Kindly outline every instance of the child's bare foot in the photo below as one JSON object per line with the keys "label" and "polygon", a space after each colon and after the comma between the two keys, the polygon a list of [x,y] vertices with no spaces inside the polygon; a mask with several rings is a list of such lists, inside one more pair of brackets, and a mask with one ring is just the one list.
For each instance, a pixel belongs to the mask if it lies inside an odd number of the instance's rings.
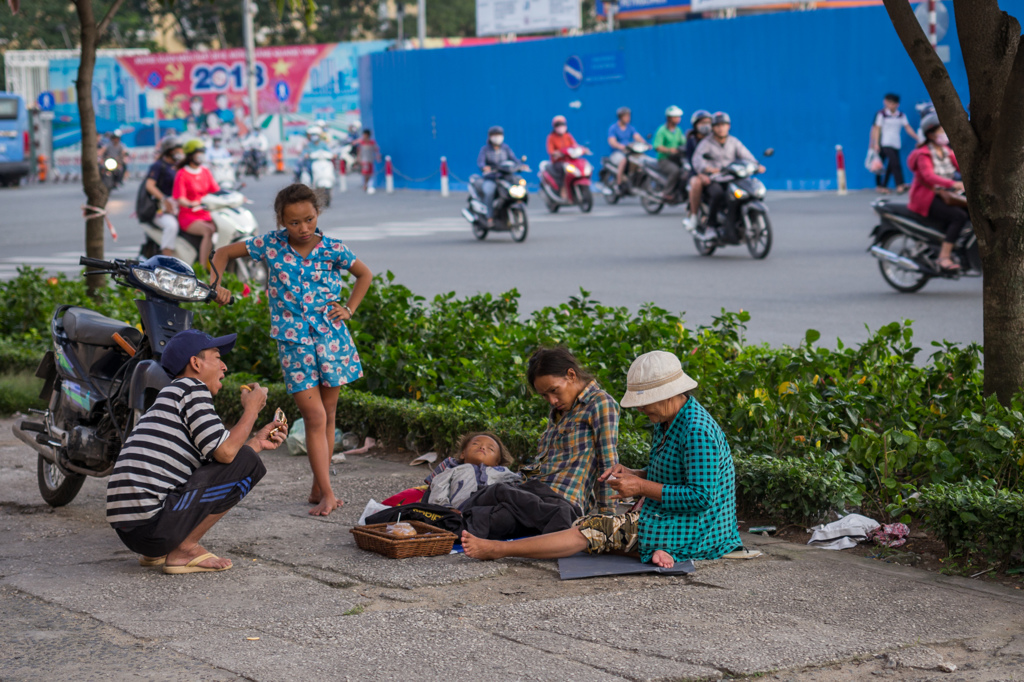
{"label": "child's bare foot", "polygon": [[311,490],[310,494],[308,498],[308,502],[315,505],[320,503],[322,498],[322,494],[318,485],[314,480]]}
{"label": "child's bare foot", "polygon": [[656,550],[652,556],[651,561],[654,565],[665,568],[672,568],[674,565],[674,558],[666,552],[662,550]]}
{"label": "child's bare foot", "polygon": [[335,509],[340,508],[344,504],[342,500],[338,499],[331,493],[327,493],[321,497],[320,501],[313,509],[309,511],[309,514],[315,516],[329,516]]}
{"label": "child's bare foot", "polygon": [[491,560],[504,557],[501,550],[505,543],[498,541],[489,540],[478,538],[466,531],[462,532],[462,544],[465,554],[473,558],[481,560]]}

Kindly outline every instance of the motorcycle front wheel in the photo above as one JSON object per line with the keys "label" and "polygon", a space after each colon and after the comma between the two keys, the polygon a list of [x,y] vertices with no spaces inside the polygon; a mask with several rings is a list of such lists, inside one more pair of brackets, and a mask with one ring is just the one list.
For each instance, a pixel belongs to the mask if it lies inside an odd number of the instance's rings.
{"label": "motorcycle front wheel", "polygon": [[[883,278],[889,285],[898,291],[905,293],[913,293],[923,288],[930,278],[927,274],[903,269],[895,264],[885,260],[879,260],[879,268]],[[892,232],[882,238],[879,245],[883,248],[914,261],[921,253],[923,245],[916,240],[902,233]]]}
{"label": "motorcycle front wheel", "polygon": [[589,213],[593,207],[593,197],[590,185],[578,185],[575,187],[576,199],[582,213]]}
{"label": "motorcycle front wheel", "polygon": [[485,240],[489,232],[487,228],[481,225],[479,221],[472,224],[472,232],[474,236],[477,240]]}
{"label": "motorcycle front wheel", "polygon": [[664,201],[654,198],[662,193],[662,189],[659,183],[650,177],[644,184],[644,194],[641,195],[640,202],[645,211],[649,214],[654,215],[660,213],[664,206]]}
{"label": "motorcycle front wheel", "polygon": [[599,179],[603,187],[610,191],[602,191],[602,195],[607,204],[612,205],[616,204],[620,198],[618,191],[614,184],[614,180],[615,176],[608,171],[602,171],[599,177]]}
{"label": "motorcycle front wheel", "polygon": [[522,242],[526,239],[528,231],[528,220],[524,209],[520,208],[511,208],[508,213],[508,222],[509,228],[512,238],[515,242]]}
{"label": "motorcycle front wheel", "polygon": [[38,488],[43,499],[50,507],[59,507],[67,505],[74,499],[84,484],[85,476],[74,474],[64,475],[57,466],[41,455],[38,455],[37,472]]}
{"label": "motorcycle front wheel", "polygon": [[772,232],[770,220],[765,213],[757,212],[751,214],[749,228],[745,235],[745,239],[749,252],[754,259],[763,259],[769,254],[772,244]]}

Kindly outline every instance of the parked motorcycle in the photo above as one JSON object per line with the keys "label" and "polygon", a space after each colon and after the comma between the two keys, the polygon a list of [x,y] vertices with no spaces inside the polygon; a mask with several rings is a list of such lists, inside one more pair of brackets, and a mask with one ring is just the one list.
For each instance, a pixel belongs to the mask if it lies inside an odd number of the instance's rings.
{"label": "parked motorcycle", "polygon": [[[753,161],[735,161],[712,177],[712,181],[724,186],[726,201],[717,218],[718,227],[712,232],[708,226],[710,208],[706,193],[702,203],[698,221],[693,237],[698,254],[710,257],[718,247],[745,243],[751,256],[756,259],[763,259],[769,254],[772,244],[772,228],[767,206],[762,202],[766,196],[766,189],[763,183],[755,177],[759,164]],[[769,148],[763,155],[770,157],[774,152]]]}
{"label": "parked motorcycle", "polygon": [[249,148],[244,151],[241,161],[241,170],[243,175],[251,176],[257,179],[267,171],[268,165],[267,155],[262,150],[255,148]]}
{"label": "parked motorcycle", "polygon": [[868,250],[879,262],[880,272],[887,283],[899,292],[910,293],[918,291],[932,278],[958,279],[962,276],[969,277],[981,277],[982,267],[977,238],[970,221],[965,226],[955,246],[951,258],[960,265],[961,270],[951,271],[941,269],[937,264],[940,247],[945,238],[945,225],[913,212],[904,204],[894,204],[883,198],[875,201],[872,205],[880,220],[872,232],[873,243]]}
{"label": "parked motorcycle", "polygon": [[320,198],[320,202],[323,207],[330,206],[331,192],[335,183],[334,154],[327,150],[318,150],[310,153],[310,172],[302,171],[302,182],[312,187]]}
{"label": "parked motorcycle", "polygon": [[623,174],[623,182],[618,185],[614,182],[617,175],[617,166],[607,157],[601,158],[601,169],[598,177],[602,187],[601,193],[608,204],[615,204],[622,198],[629,196],[638,196],[645,177],[644,168],[649,167],[657,168],[657,161],[645,153],[652,149],[650,145],[643,142],[634,141],[627,145],[627,164]]}
{"label": "parked motorcycle", "polygon": [[192,327],[193,313],[182,308],[180,303],[214,301],[216,288],[199,281],[191,267],[177,258],[159,255],[143,261],[117,259],[109,261],[81,257],[80,264],[113,276],[117,283],[143,292],[145,298],[136,301],[143,330],[83,307],[59,305],[51,320],[52,350],[46,352],[35,374],[45,381],[41,396],[48,404],[47,410],[33,410],[33,416],[18,419],[12,428],[14,435],[36,451],[38,488],[45,502],[56,508],[74,500],[87,476],[102,477],[110,475],[125,439],[159,393],[172,380],[159,364],[163,348],[172,336]]}
{"label": "parked motorcycle", "polygon": [[479,240],[485,239],[490,231],[505,231],[510,233],[514,241],[521,242],[526,239],[528,231],[528,221],[526,211],[528,196],[526,180],[518,174],[531,171],[528,167],[514,160],[507,160],[498,165],[496,170],[488,174],[488,179],[493,179],[497,185],[493,205],[493,224],[489,226],[483,192],[484,176],[477,174],[470,176],[467,206],[462,209],[462,215],[472,226],[473,235]]}
{"label": "parked motorcycle", "polygon": [[[210,212],[217,229],[213,239],[215,248],[246,239],[257,233],[258,227],[255,217],[244,205],[250,201],[238,191],[222,191],[204,196],[200,204]],[[245,258],[233,260],[226,271],[234,273],[240,281],[261,289],[266,287],[268,276],[266,264],[261,261]],[[175,244],[175,257],[187,263],[195,263],[198,258],[201,237],[180,231]],[[151,223],[143,223],[144,241],[140,253],[141,258],[149,258],[160,253],[162,230]]]}
{"label": "parked motorcycle", "polygon": [[[591,187],[592,165],[582,157],[590,153],[584,147],[574,146],[566,150],[566,160],[556,162],[542,161],[539,166],[538,173],[539,184],[549,212],[556,213],[561,206],[577,205],[584,214],[590,212],[593,206],[593,199]],[[564,192],[553,173],[554,163],[561,163],[564,167]]]}

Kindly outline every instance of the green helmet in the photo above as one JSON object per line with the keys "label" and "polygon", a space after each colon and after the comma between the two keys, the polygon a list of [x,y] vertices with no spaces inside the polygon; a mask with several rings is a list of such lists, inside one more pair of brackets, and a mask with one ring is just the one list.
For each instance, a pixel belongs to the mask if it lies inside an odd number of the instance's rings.
{"label": "green helmet", "polygon": [[197,139],[190,139],[184,143],[182,148],[184,153],[188,155],[198,151],[205,150],[205,146],[201,140]]}

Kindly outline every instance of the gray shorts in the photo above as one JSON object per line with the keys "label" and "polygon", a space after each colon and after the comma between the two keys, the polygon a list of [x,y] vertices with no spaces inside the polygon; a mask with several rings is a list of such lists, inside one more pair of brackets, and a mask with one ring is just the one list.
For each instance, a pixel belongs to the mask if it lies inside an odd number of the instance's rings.
{"label": "gray shorts", "polygon": [[619,164],[626,159],[626,155],[621,151],[617,150],[613,151],[609,157],[610,162],[615,165]]}

